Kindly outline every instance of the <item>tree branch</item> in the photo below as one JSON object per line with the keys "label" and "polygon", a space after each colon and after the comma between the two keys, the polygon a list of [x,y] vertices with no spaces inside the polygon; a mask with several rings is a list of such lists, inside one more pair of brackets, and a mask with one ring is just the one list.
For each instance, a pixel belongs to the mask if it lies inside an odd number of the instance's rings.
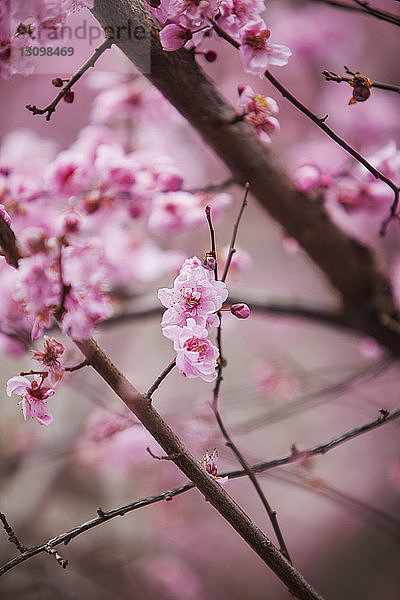
{"label": "tree branch", "polygon": [[[149,24],[147,43],[151,44],[151,72],[144,74],[200,133],[205,141],[227,165],[236,181],[242,184],[249,180],[253,194],[270,214],[287,232],[290,236],[295,238],[319,267],[334,287],[341,293],[346,321],[354,328],[374,337],[394,354],[400,354],[400,336],[381,321],[381,314],[394,315],[395,308],[388,280],[383,276],[373,256],[369,250],[337,228],[330,220],[321,204],[311,201],[303,194],[296,190],[285,174],[274,155],[257,137],[249,125],[243,122],[231,123],[236,111],[224,99],[196,63],[192,53],[182,50],[175,52],[163,52],[158,37],[159,26],[142,2],[132,3],[128,0],[96,0],[93,13],[103,25],[123,26],[129,19],[134,24]],[[136,64],[141,65],[146,48],[134,49],[128,40],[116,40],[116,44]]]}
{"label": "tree branch", "polygon": [[[115,517],[124,515],[137,509],[162,501],[170,501],[175,497],[190,490],[195,487],[193,483],[187,483],[171,490],[139,500],[109,511],[98,510],[98,516],[82,524],[67,532],[61,534],[40,545],[26,549],[18,556],[4,564],[0,569],[0,576],[23,562],[36,555],[62,544],[67,545],[71,540],[89,530]],[[345,433],[333,439],[328,442],[304,451],[300,454],[310,456],[320,454],[324,454],[344,443],[394,420],[400,417],[400,408],[390,413],[382,414],[375,420]],[[289,455],[280,459],[259,463],[251,466],[251,471],[261,473],[277,467],[286,465],[299,459],[299,453],[295,454],[293,450]],[[247,472],[243,469],[221,473],[221,477],[227,477],[231,480],[247,476]],[[386,517],[386,513],[380,513],[380,517]]]}

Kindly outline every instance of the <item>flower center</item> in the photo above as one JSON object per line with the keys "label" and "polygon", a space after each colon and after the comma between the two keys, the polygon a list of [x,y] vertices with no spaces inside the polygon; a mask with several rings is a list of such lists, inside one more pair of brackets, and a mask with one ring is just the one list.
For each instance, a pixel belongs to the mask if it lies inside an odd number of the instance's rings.
{"label": "flower center", "polygon": [[203,341],[198,338],[193,337],[185,341],[184,346],[189,351],[198,352],[198,361],[206,359],[207,354],[208,346],[206,342],[200,343]]}
{"label": "flower center", "polygon": [[249,46],[254,50],[263,50],[265,47],[266,41],[270,36],[271,31],[266,29],[261,31],[258,35],[249,35],[246,39],[245,43]]}

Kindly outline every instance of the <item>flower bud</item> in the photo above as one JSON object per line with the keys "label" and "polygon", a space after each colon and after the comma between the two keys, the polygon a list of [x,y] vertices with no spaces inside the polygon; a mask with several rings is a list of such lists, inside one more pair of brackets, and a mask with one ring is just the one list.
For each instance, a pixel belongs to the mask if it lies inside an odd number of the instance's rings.
{"label": "flower bud", "polygon": [[59,77],[52,79],[52,82],[53,86],[58,87],[62,87],[63,83],[63,80]]}
{"label": "flower bud", "polygon": [[148,4],[153,8],[158,8],[160,6],[161,2],[161,0],[147,0]]}
{"label": "flower bud", "polygon": [[64,101],[68,103],[72,103],[74,100],[74,92],[69,90],[69,91],[66,92],[64,96]]}
{"label": "flower bud", "polygon": [[216,259],[212,256],[209,254],[207,254],[203,260],[203,265],[205,269],[212,271],[214,271],[216,266]]}
{"label": "flower bud", "polygon": [[211,63],[215,61],[217,58],[217,53],[213,50],[209,50],[203,54],[206,60],[207,61]]}
{"label": "flower bud", "polygon": [[250,313],[250,309],[247,304],[242,303],[238,303],[231,306],[231,313],[235,316],[240,319],[245,319],[249,317]]}

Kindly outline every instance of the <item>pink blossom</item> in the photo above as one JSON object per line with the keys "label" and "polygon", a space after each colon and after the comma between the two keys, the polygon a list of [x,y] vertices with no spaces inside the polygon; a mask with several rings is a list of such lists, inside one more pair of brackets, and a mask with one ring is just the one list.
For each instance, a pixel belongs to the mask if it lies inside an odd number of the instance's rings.
{"label": "pink blossom", "polygon": [[278,120],[273,116],[279,112],[278,105],[274,99],[255,93],[249,85],[243,87],[239,86],[239,93],[240,95],[238,104],[243,108],[244,120],[253,126],[256,130],[257,134],[264,142],[268,143],[271,141],[270,136],[273,132],[280,130],[280,125]]}
{"label": "pink blossom", "polygon": [[54,390],[43,385],[43,378],[36,374],[31,382],[26,377],[20,376],[16,376],[8,380],[7,385],[7,395],[10,396],[14,393],[22,397],[21,403],[24,419],[32,418],[37,420],[41,425],[49,425],[53,419],[49,411],[46,401],[47,398],[56,394]]}
{"label": "pink blossom", "polygon": [[204,327],[207,323],[214,326],[218,325],[219,319],[215,314],[222,306],[223,302],[227,299],[228,293],[225,283],[218,281],[211,280],[211,272],[205,268],[197,257],[185,261],[172,289],[164,288],[159,290],[158,297],[162,303],[168,310],[163,314],[162,327],[169,325],[177,325],[181,327],[186,324],[187,319],[192,319],[199,325]]}
{"label": "pink blossom", "polygon": [[220,485],[224,485],[228,481],[229,477],[217,477],[217,463],[218,453],[215,448],[212,453],[207,452],[203,455],[201,463],[205,469]]}
{"label": "pink blossom", "polygon": [[212,345],[208,337],[207,329],[197,324],[194,319],[188,318],[186,326],[170,325],[164,327],[163,332],[164,336],[174,341],[174,348],[177,353],[176,362],[176,366],[180,374],[186,377],[191,378],[199,377],[208,382],[213,381],[216,377],[216,373],[217,359],[219,355],[218,348]]}
{"label": "pink blossom", "polygon": [[50,377],[49,381],[54,385],[59,382],[62,378],[65,370],[59,359],[64,352],[64,346],[54,338],[51,338],[44,336],[43,351],[34,351],[32,358],[40,363],[48,369]]}
{"label": "pink blossom", "polygon": [[192,37],[191,30],[180,25],[174,24],[167,24],[160,32],[160,41],[164,50],[167,51],[175,51],[183,47]]}
{"label": "pink blossom", "polygon": [[68,196],[78,194],[88,187],[88,165],[86,160],[80,155],[71,151],[66,151],[60,153],[52,163],[46,168],[44,176],[49,190],[58,194],[62,194]]}
{"label": "pink blossom", "polygon": [[264,0],[223,0],[220,5],[221,18],[219,20],[219,25],[231,35],[235,36],[244,25],[249,21],[256,20],[265,9]]}
{"label": "pink blossom", "polygon": [[249,22],[241,28],[239,33],[240,43],[240,54],[243,65],[246,71],[250,73],[259,75],[262,77],[270,65],[282,66],[286,65],[291,54],[290,49],[282,45],[269,43],[270,31],[266,29],[264,21],[261,19]]}
{"label": "pink blossom", "polygon": [[247,304],[241,303],[236,304],[232,305],[230,310],[233,315],[240,319],[245,319],[249,317],[251,312],[250,309]]}

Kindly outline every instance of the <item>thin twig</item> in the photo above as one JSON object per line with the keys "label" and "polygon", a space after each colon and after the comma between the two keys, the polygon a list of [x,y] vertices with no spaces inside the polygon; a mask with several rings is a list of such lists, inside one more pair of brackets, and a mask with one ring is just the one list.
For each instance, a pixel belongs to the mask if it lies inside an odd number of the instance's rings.
{"label": "thin twig", "polygon": [[83,361],[76,365],[71,367],[65,367],[65,371],[68,372],[73,372],[81,369],[87,366],[90,366],[88,361],[87,360],[83,360]]}
{"label": "thin twig", "polygon": [[162,382],[172,370],[175,367],[176,363],[176,358],[174,358],[162,372],[157,378],[147,391],[145,395],[150,400],[152,396]]}
{"label": "thin twig", "polygon": [[373,7],[372,7],[366,2],[358,2],[357,0],[353,0],[354,4],[350,4],[339,0],[311,0],[321,3],[326,4],[333,7],[356,12],[362,13],[390,23],[399,26],[400,24],[400,18],[396,14]]}
{"label": "thin twig", "polygon": [[99,48],[96,49],[92,55],[84,64],[68,81],[53,101],[43,109],[31,104],[26,105],[26,108],[35,115],[41,115],[47,113],[46,120],[49,121],[53,112],[55,112],[56,107],[65,95],[90,67],[94,67],[95,63],[104,52],[111,47],[114,41],[111,37],[106,37],[106,38]]}
{"label": "thin twig", "polygon": [[233,185],[236,183],[234,178],[230,177],[216,184],[211,184],[206,186],[190,188],[185,188],[184,191],[190,193],[194,194],[199,193],[210,193],[219,192],[224,190],[228,187]]}
{"label": "thin twig", "polygon": [[[219,352],[219,357],[217,367],[217,377],[213,392],[213,398],[211,406],[215,416],[218,425],[228,447],[230,447],[248,476],[256,491],[267,513],[278,541],[280,550],[290,563],[292,562],[277,519],[276,511],[272,510],[270,505],[249,464],[231,438],[224,424],[220,413],[218,409],[218,402],[220,389],[223,379],[222,372],[227,362],[223,358],[222,335],[222,320],[221,311],[218,311],[219,321],[217,332],[217,344]],[[222,281],[226,279],[235,249],[235,244],[239,226],[242,215],[247,204],[247,198],[250,184],[246,181],[245,188],[245,192],[238,216],[234,224],[232,237],[224,271]],[[209,225],[212,251],[215,257],[215,233],[209,209],[207,212],[207,218]],[[217,262],[216,260],[215,278],[217,281]]]}
{"label": "thin twig", "polygon": [[[380,231],[380,235],[385,235],[387,226],[391,220],[397,218],[397,211],[400,198],[400,188],[395,185],[393,181],[388,178],[371,164],[359,153],[329,127],[325,123],[327,116],[321,118],[317,117],[314,113],[303,104],[290,92],[267,70],[263,73],[266,78],[282,95],[285,98],[312,121],[333,140],[368,170],[373,176],[386,184],[394,193],[394,198],[388,218],[383,222]],[[222,29],[216,22],[211,19],[210,21],[216,33],[236,49],[240,49],[240,44]]]}
{"label": "thin twig", "polygon": [[[137,509],[162,501],[170,501],[175,497],[194,488],[194,484],[191,482],[168,491],[162,492],[156,495],[141,499],[118,508],[108,511],[98,510],[98,516],[82,524],[67,532],[63,533],[40,545],[24,550],[22,554],[4,564],[0,569],[0,576],[33,556],[45,552],[49,549],[61,544],[68,544],[71,540],[89,530],[115,517],[124,515]],[[377,419],[340,435],[324,444],[302,451],[309,456],[326,453],[347,442],[361,435],[388,423],[400,417],[400,408],[388,414],[383,418],[381,414]],[[298,453],[296,458],[292,452],[287,456],[283,458],[255,464],[251,466],[251,471],[261,473],[294,462],[300,458]],[[227,477],[231,480],[247,476],[245,470],[235,470],[221,473],[219,477]],[[381,512],[381,516],[387,518],[387,514]]]}
{"label": "thin twig", "polygon": [[211,244],[211,250],[210,255],[215,259],[215,263],[214,274],[215,280],[218,280],[218,263],[217,259],[216,248],[215,233],[211,217],[211,208],[207,205],[205,209],[206,215],[207,220],[210,232]]}
{"label": "thin twig", "polygon": [[4,514],[0,512],[0,519],[6,532],[8,536],[8,540],[16,546],[20,553],[23,553],[27,551],[27,548],[20,542],[11,526],[8,522],[6,517],[5,514]]}
{"label": "thin twig", "polygon": [[225,282],[227,277],[233,256],[236,251],[235,247],[236,239],[240,222],[245,208],[247,205],[247,199],[250,185],[248,181],[245,184],[245,192],[241,207],[236,221],[234,225],[232,237],[224,270],[221,281]]}

